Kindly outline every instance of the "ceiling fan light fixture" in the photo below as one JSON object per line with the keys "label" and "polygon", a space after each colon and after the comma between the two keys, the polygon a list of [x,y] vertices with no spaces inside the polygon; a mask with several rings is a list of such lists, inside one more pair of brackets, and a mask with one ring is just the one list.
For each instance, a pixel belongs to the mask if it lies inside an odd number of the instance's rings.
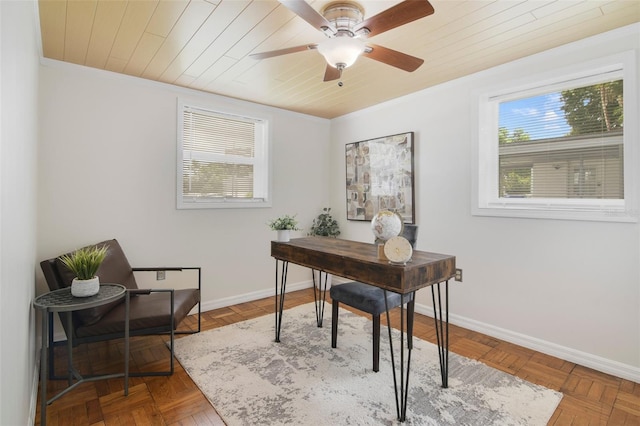
{"label": "ceiling fan light fixture", "polygon": [[341,36],[327,39],[319,43],[317,49],[324,57],[328,64],[339,69],[343,69],[352,65],[363,52],[365,48],[364,42],[360,39],[347,36]]}

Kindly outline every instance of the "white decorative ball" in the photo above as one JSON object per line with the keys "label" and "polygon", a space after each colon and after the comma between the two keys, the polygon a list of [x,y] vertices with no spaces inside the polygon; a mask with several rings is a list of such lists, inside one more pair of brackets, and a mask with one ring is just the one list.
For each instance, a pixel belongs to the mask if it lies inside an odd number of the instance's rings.
{"label": "white decorative ball", "polygon": [[371,222],[371,228],[376,239],[383,241],[387,241],[391,238],[400,234],[403,226],[402,221],[399,215],[388,210],[380,210],[374,217]]}

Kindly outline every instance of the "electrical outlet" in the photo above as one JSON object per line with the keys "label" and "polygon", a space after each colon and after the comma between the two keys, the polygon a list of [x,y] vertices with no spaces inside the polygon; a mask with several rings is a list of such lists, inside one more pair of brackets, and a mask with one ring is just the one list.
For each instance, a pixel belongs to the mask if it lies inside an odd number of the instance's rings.
{"label": "electrical outlet", "polygon": [[156,280],[165,280],[166,276],[166,271],[162,270],[158,271],[156,271]]}
{"label": "electrical outlet", "polygon": [[455,281],[463,282],[462,275],[462,269],[456,269],[455,274]]}

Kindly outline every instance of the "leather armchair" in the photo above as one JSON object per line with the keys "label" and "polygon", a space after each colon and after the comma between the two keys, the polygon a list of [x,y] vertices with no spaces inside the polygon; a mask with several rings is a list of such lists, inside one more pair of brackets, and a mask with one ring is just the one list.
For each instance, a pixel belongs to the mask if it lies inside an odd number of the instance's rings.
{"label": "leather armchair", "polygon": [[[193,334],[200,331],[201,302],[200,298],[201,284],[200,267],[179,268],[171,267],[137,268],[131,267],[118,241],[113,239],[95,244],[97,246],[107,246],[108,252],[97,273],[102,283],[115,283],[124,285],[129,293],[129,326],[130,336],[166,334],[171,336],[170,341],[171,366],[169,370],[139,373],[133,372],[131,376],[171,375],[174,369],[173,344],[173,334]],[[125,298],[110,304],[73,312],[71,324],[64,320],[61,313],[61,321],[68,339],[71,335],[73,345],[123,338],[125,334]],[[194,268],[198,274],[198,288],[178,289],[139,289],[134,276],[134,271],[180,271]],[[58,257],[40,262],[40,264],[50,291],[70,286],[74,276],[63,264]],[[198,325],[196,330],[178,330],[179,325],[196,305],[198,306]],[[53,375],[54,369],[52,352],[53,346],[53,332],[49,332],[49,372]],[[65,342],[55,342],[60,345]]]}

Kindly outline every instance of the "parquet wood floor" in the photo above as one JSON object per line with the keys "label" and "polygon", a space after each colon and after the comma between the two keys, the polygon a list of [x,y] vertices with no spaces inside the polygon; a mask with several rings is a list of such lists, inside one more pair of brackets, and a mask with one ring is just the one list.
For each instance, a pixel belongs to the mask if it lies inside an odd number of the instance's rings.
{"label": "parquet wood floor", "polygon": [[[603,373],[456,326],[450,326],[450,351],[478,360],[493,367],[524,379],[562,392],[565,396],[547,425],[553,426],[604,425],[627,426],[640,426],[640,384],[608,375]],[[224,425],[216,411],[176,361],[174,374],[169,377],[130,378],[130,395],[123,397],[123,379],[111,379],[84,383],[51,404],[47,411],[47,421],[50,426],[89,425],[199,425]],[[122,371],[123,340],[81,345],[74,349],[74,362],[81,372],[100,373]],[[269,298],[254,301],[202,313],[202,331],[264,315],[273,315],[274,299]],[[169,360],[164,336],[131,338],[131,371],[167,368]],[[414,335],[420,338],[435,343],[435,331],[432,318],[416,314]],[[309,289],[286,294],[285,309],[313,301],[313,291]],[[66,359],[66,347],[56,347],[55,352],[57,374],[62,375]],[[64,388],[66,381],[49,382],[49,396]],[[197,327],[196,317],[191,316],[180,326]],[[399,316],[397,308],[391,315],[392,324],[397,322]],[[40,425],[39,402],[35,425]],[[330,306],[324,310],[326,318],[331,314]]]}

